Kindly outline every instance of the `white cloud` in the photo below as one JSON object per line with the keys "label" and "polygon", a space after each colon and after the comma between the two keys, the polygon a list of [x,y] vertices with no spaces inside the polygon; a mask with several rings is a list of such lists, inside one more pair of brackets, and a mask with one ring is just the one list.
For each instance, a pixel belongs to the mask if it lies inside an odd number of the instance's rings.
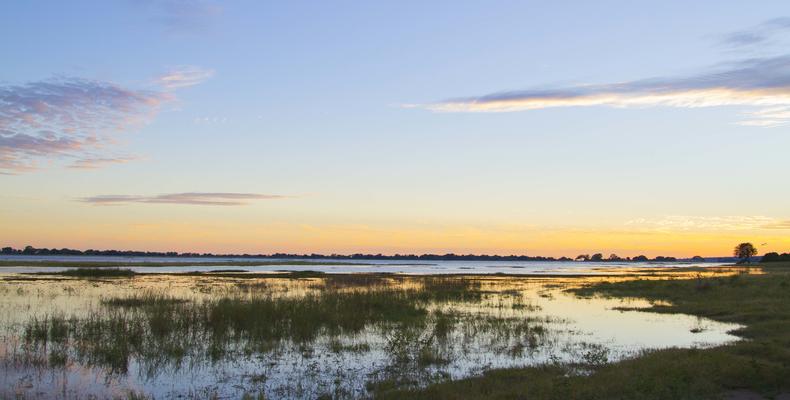
{"label": "white cloud", "polygon": [[[500,92],[479,96],[463,97],[425,104],[409,104],[404,106],[412,108],[418,107],[438,112],[513,112],[562,107],[585,107],[598,106],[623,108],[630,107],[665,107],[688,108],[735,106],[747,108],[747,118],[737,123],[746,126],[774,127],[790,122],[790,56],[785,45],[776,45],[773,54],[747,58],[706,68],[702,73],[693,75],[655,78],[613,83],[579,85],[537,90],[521,90]],[[722,36],[721,42],[745,55],[759,49],[763,53],[770,48],[769,44],[783,43],[790,31],[790,17],[772,19],[751,28]]]}
{"label": "white cloud", "polygon": [[444,112],[509,112],[561,107],[581,107],[598,106],[621,107],[653,107],[657,106],[687,108],[733,106],[760,107],[761,109],[750,114],[744,125],[773,126],[790,120],[790,65],[790,55],[770,58],[753,59],[730,64],[708,73],[687,77],[649,79],[622,83],[591,85],[581,85],[555,89],[514,91],[490,94],[484,96],[453,99],[421,106],[433,111]]}

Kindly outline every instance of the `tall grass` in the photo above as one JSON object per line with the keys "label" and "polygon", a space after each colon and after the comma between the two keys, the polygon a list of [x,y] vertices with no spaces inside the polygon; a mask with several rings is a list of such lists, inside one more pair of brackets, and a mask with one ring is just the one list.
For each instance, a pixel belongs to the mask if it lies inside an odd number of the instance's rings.
{"label": "tall grass", "polygon": [[[114,374],[127,374],[130,359],[138,358],[145,369],[153,372],[164,365],[178,366],[186,359],[215,361],[243,354],[265,352],[286,343],[310,347],[321,337],[349,337],[357,335],[369,328],[382,332],[426,331],[431,335],[430,343],[416,348],[409,348],[422,365],[440,363],[441,357],[430,345],[446,338],[458,319],[454,315],[430,312],[428,308],[440,302],[480,301],[480,285],[472,280],[447,277],[414,278],[414,282],[407,282],[402,278],[381,275],[363,276],[329,276],[317,278],[311,274],[309,279],[320,279],[320,284],[304,294],[292,296],[279,295],[267,282],[238,283],[217,296],[199,301],[174,296],[165,292],[148,290],[127,295],[101,298],[99,307],[83,318],[56,316],[30,319],[25,326],[24,338],[29,348],[42,350],[51,342],[67,343],[72,347],[71,358],[87,365],[101,367]],[[91,269],[78,272],[82,276],[98,271]],[[356,350],[370,347],[359,345]]]}

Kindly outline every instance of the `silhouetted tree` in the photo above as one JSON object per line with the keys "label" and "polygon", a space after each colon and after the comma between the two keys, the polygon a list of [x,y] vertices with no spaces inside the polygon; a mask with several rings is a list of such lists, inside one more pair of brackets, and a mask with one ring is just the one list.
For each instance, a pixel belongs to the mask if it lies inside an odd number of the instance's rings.
{"label": "silhouetted tree", "polygon": [[574,259],[577,261],[589,261],[590,259],[590,255],[588,254],[580,254]]}
{"label": "silhouetted tree", "polygon": [[647,257],[644,255],[639,255],[632,258],[632,261],[646,262],[649,261],[648,257]]}
{"label": "silhouetted tree", "polygon": [[602,261],[603,259],[603,255],[600,253],[596,253],[592,255],[590,259],[592,261]]}
{"label": "silhouetted tree", "polygon": [[780,254],[776,252],[770,252],[766,254],[761,258],[760,262],[764,263],[767,262],[771,262],[790,261],[790,253],[784,253]]}
{"label": "silhouetted tree", "polygon": [[757,251],[755,247],[750,243],[746,242],[747,243],[742,243],[734,247],[733,255],[741,260],[737,263],[750,263],[750,257],[756,255]]}
{"label": "silhouetted tree", "polygon": [[780,259],[780,255],[776,252],[770,252],[765,254],[764,254],[760,261],[763,262],[774,262],[779,260]]}

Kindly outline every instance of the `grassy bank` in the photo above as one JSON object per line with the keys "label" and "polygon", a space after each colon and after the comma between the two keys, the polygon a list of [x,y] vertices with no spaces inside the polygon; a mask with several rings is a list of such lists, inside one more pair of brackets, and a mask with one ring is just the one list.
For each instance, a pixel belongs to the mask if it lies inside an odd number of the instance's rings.
{"label": "grassy bank", "polygon": [[[602,282],[570,290],[580,296],[633,297],[653,300],[657,304],[645,311],[665,313],[685,313],[745,325],[735,333],[747,339],[734,344],[708,349],[669,349],[648,352],[636,358],[603,366],[587,365],[578,366],[558,365],[489,371],[484,376],[432,385],[422,390],[388,390],[386,383],[377,388],[376,398],[455,399],[717,399],[736,390],[754,392],[770,398],[790,390],[790,263],[775,263],[762,266],[766,273],[762,275],[742,274],[730,277],[654,280],[636,280],[612,283]],[[578,373],[579,367],[588,373]]]}

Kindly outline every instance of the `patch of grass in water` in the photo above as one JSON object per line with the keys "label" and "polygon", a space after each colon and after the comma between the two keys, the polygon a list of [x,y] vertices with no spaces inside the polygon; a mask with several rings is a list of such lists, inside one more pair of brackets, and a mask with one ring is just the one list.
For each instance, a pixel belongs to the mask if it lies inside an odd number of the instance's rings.
{"label": "patch of grass in water", "polygon": [[94,278],[117,277],[133,277],[136,273],[133,271],[128,269],[114,268],[79,268],[75,269],[70,269],[58,272],[42,272],[37,274],[46,275],[58,275],[70,277],[85,278]]}
{"label": "patch of grass in water", "polygon": [[238,269],[217,269],[208,271],[210,273],[246,273],[250,272],[248,270]]}
{"label": "patch of grass in water", "polygon": [[[33,348],[46,349],[47,343],[55,341],[69,342],[74,358],[87,365],[100,367],[113,374],[126,374],[131,358],[137,358],[144,369],[152,372],[166,365],[178,366],[185,358],[217,360],[236,356],[240,350],[244,354],[268,352],[283,342],[293,343],[308,349],[320,337],[354,336],[369,327],[376,326],[386,329],[425,329],[433,318],[426,308],[431,302],[475,300],[480,298],[470,293],[479,289],[479,284],[456,278],[438,278],[418,279],[415,285],[403,286],[398,278],[353,276],[331,277],[320,275],[325,281],[324,290],[293,296],[277,296],[266,280],[236,282],[232,289],[215,298],[198,301],[175,297],[163,291],[148,291],[100,299],[102,307],[81,318],[47,317],[29,320],[25,327],[25,340]],[[436,317],[435,337],[445,337],[453,325],[450,317]],[[366,351],[370,346],[360,344],[342,351]],[[314,272],[303,272],[294,275],[314,277]],[[429,353],[420,356],[427,363]]]}
{"label": "patch of grass in water", "polygon": [[[363,353],[371,351],[371,345],[380,346],[382,342],[364,342],[369,332],[386,341],[386,356],[382,368],[401,385],[418,385],[447,378],[441,368],[454,361],[459,352],[453,348],[455,338],[485,335],[503,352],[513,349],[513,355],[536,347],[542,337],[541,321],[525,318],[488,316],[467,310],[490,306],[488,300],[495,292],[482,290],[480,278],[449,276],[407,277],[386,275],[318,275],[308,272],[296,276],[310,278],[305,281],[291,281],[291,275],[254,279],[211,279],[220,289],[204,297],[179,298],[165,291],[146,291],[102,298],[99,306],[85,317],[64,319],[67,330],[64,342],[68,351],[54,355],[46,343],[51,343],[49,324],[42,330],[40,321],[29,320],[26,325],[31,330],[29,345],[56,360],[62,359],[101,369],[108,375],[127,374],[134,362],[146,377],[188,366],[246,359],[286,351],[317,359],[321,350],[336,353]],[[504,293],[509,302],[516,293]],[[283,286],[296,289],[283,291]],[[533,311],[524,306],[523,312]]]}
{"label": "patch of grass in water", "polygon": [[148,290],[138,294],[132,294],[127,296],[103,298],[101,304],[112,307],[124,307],[128,308],[137,307],[165,307],[173,304],[184,303],[188,301],[187,299],[180,298],[169,295],[159,291],[152,291]]}
{"label": "patch of grass in water", "polygon": [[373,274],[364,273],[360,274],[328,274],[323,277],[322,284],[316,286],[316,288],[322,288],[332,290],[345,289],[364,288],[368,289],[381,288],[388,286],[393,278],[385,274]]}

